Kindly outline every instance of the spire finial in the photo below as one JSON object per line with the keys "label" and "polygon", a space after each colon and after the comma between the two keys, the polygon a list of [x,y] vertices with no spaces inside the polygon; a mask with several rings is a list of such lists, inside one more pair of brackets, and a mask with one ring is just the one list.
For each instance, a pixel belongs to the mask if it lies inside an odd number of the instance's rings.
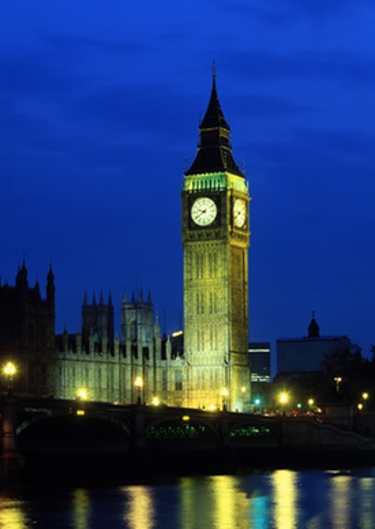
{"label": "spire finial", "polygon": [[213,60],[211,71],[212,71],[212,79],[215,80],[216,78],[217,69],[215,60]]}

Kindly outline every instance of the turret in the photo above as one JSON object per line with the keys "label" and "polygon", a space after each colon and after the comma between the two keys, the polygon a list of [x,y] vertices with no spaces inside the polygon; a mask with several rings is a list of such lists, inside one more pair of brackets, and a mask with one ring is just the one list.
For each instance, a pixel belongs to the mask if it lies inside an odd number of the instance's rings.
{"label": "turret", "polygon": [[54,313],[55,307],[55,292],[54,275],[52,269],[52,264],[50,264],[49,271],[47,275],[47,281],[46,294],[47,304],[53,311]]}
{"label": "turret", "polygon": [[315,338],[320,336],[320,332],[319,327],[316,321],[314,310],[312,313],[312,318],[308,327],[308,337],[311,338]]}
{"label": "turret", "polygon": [[18,272],[16,278],[16,285],[17,289],[24,291],[27,291],[28,288],[27,271],[25,264],[25,260],[23,260],[22,265],[22,267],[18,269]]}

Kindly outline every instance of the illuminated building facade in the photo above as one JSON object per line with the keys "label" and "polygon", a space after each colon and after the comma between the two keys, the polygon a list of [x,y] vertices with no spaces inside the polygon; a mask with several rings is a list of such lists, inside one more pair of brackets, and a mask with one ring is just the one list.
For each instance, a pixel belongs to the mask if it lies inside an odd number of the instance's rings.
{"label": "illuminated building facade", "polygon": [[246,179],[234,160],[230,143],[230,128],[224,117],[218,98],[214,74],[211,95],[206,113],[199,127],[200,140],[197,154],[191,166],[185,173],[182,194],[182,238],[184,253],[184,357],[187,363],[187,368],[184,374],[184,405],[202,408],[220,407],[225,404],[229,409],[243,410],[244,391],[250,392],[250,372],[248,352],[248,269],[249,227],[249,193]]}
{"label": "illuminated building facade", "polygon": [[248,254],[250,230],[249,217],[249,195],[247,181],[234,160],[230,143],[230,130],[219,104],[214,74],[210,100],[205,116],[199,128],[200,144],[195,159],[185,174],[182,192],[182,240],[184,251],[184,331],[168,337],[162,336],[150,295],[144,298],[142,291],[129,299],[124,295],[121,308],[121,337],[115,334],[114,309],[110,295],[105,303],[102,293],[90,303],[85,293],[82,308],[82,327],[78,333],[71,334],[66,330],[55,338],[55,290],[52,270],[48,272],[46,300],[41,299],[38,284],[31,290],[27,282],[27,272],[24,264],[17,274],[16,287],[3,286],[0,293],[2,319],[0,325],[0,351],[6,360],[11,356],[19,365],[19,374],[15,386],[19,394],[74,399],[81,388],[90,400],[109,402],[132,403],[139,401],[151,403],[155,397],[164,404],[210,409],[223,407],[241,411],[250,403],[250,366],[248,350]]}
{"label": "illuminated building facade", "polygon": [[[181,389],[178,383],[185,365],[179,340],[174,336],[168,337],[162,336],[150,293],[145,300],[142,291],[137,295],[133,293],[130,299],[124,294],[121,307],[121,338],[114,334],[113,307],[110,295],[107,304],[103,302],[103,295],[97,305],[94,295],[92,304],[88,304],[86,294],[82,307],[82,333],[70,334],[65,330],[63,334],[56,336],[56,355],[58,359],[59,373],[56,379],[56,397],[74,399],[79,388],[85,388],[89,399],[97,401],[127,403],[141,402],[151,404],[156,397],[159,403],[171,405],[181,405]],[[88,319],[91,325],[87,329]],[[100,321],[107,324],[101,326]]]}

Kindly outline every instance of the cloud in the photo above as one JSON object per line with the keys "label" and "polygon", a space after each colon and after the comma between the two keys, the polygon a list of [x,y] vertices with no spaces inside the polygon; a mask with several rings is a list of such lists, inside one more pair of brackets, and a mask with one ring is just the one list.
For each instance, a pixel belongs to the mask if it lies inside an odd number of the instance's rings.
{"label": "cloud", "polygon": [[309,78],[320,82],[324,79],[334,80],[352,85],[359,84],[373,85],[375,80],[375,61],[370,54],[344,51],[323,51],[279,52],[261,51],[233,52],[229,51],[224,54],[225,70],[229,71],[244,79],[254,81],[275,81],[280,79],[299,78]]}

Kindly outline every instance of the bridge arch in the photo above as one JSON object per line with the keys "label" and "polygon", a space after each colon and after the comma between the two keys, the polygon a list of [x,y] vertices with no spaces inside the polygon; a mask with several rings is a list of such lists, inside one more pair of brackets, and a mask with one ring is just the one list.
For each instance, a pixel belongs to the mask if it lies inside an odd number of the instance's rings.
{"label": "bridge arch", "polygon": [[127,424],[109,415],[107,416],[101,413],[79,414],[75,413],[55,413],[48,410],[36,415],[32,415],[21,422],[16,429],[16,433],[21,452],[25,454],[32,453],[56,454],[61,453],[105,453],[112,452],[125,453],[129,451],[130,441],[130,432]]}

